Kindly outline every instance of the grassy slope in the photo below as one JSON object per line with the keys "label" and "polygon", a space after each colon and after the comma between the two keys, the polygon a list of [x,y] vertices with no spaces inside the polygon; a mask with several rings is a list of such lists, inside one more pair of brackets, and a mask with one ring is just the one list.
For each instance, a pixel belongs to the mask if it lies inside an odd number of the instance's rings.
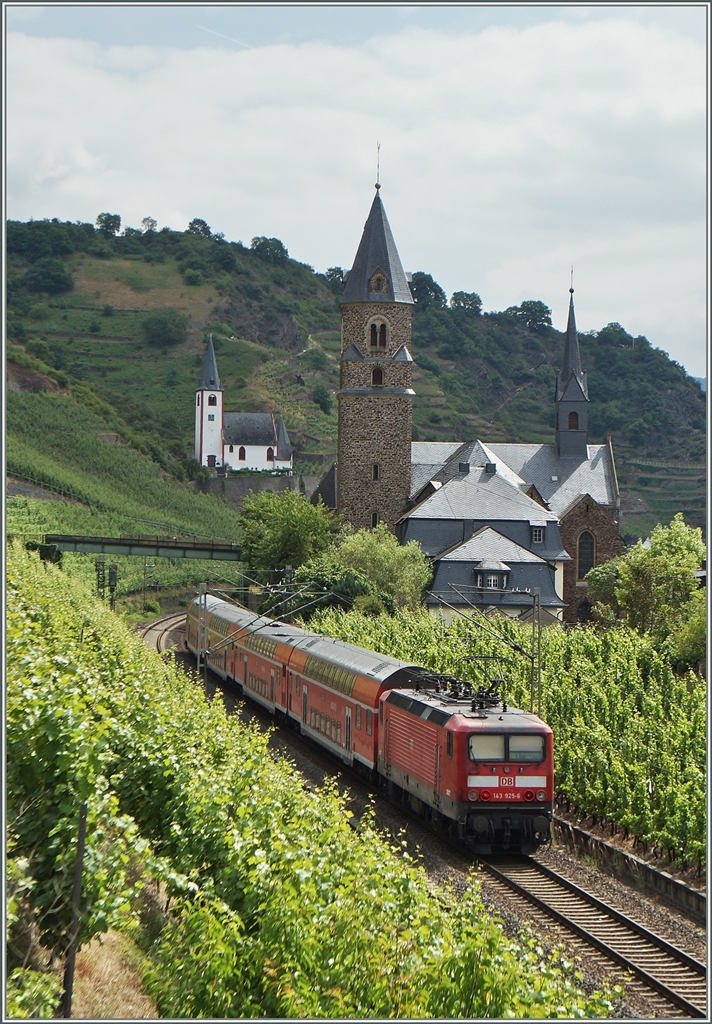
{"label": "grassy slope", "polygon": [[[90,251],[76,251],[63,257],[75,280],[74,290],[54,297],[26,292],[20,282],[29,262],[26,254],[10,253],[10,321],[14,331],[19,323],[31,350],[42,339],[54,350],[46,357],[111,406],[115,414],[107,429],[121,430],[122,424],[177,460],[192,454],[193,398],[203,361],[205,332],[214,334],[228,411],[282,411],[296,447],[298,464],[304,471],[336,451],[336,403],[327,416],[310,399],[315,384],[338,388],[339,304],[323,278],[295,261],[274,267],[240,246],[228,246],[234,265],[228,270],[210,262],[216,251],[216,241],[172,232],[149,239],[122,238],[91,243],[89,250],[104,246],[103,258]],[[550,440],[553,435],[553,374],[561,359],[564,337],[551,329],[537,335],[502,314],[480,316],[430,309],[415,312],[413,353],[420,364],[415,366],[414,436],[424,439]],[[624,532],[647,532],[658,518],[666,522],[680,509],[690,522],[701,523],[704,516],[704,405],[697,383],[644,339],[633,339],[623,333],[618,339],[581,336],[582,361],[589,370],[592,442],[604,441],[607,427],[613,429],[625,506]],[[190,315],[187,341],[166,351],[147,348],[140,327],[147,311],[171,305]],[[201,284],[184,283],[190,265],[200,266]],[[7,424],[13,432],[17,404]]]}

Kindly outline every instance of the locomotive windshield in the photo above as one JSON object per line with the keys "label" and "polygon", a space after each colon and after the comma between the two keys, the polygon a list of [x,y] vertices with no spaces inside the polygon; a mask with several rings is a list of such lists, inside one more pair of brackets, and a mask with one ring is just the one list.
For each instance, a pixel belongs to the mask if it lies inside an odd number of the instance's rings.
{"label": "locomotive windshield", "polygon": [[469,736],[469,758],[474,761],[493,761],[540,762],[544,760],[545,753],[544,742],[544,736],[539,734],[498,734],[476,733]]}

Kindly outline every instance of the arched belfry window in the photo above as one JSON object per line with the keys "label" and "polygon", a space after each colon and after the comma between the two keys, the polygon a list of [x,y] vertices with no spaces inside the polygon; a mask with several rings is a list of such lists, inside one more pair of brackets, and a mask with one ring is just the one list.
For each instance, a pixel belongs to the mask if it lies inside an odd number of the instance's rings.
{"label": "arched belfry window", "polygon": [[383,272],[378,269],[372,276],[370,280],[370,291],[373,293],[383,293],[387,291],[388,287],[388,280]]}
{"label": "arched belfry window", "polygon": [[376,324],[372,322],[370,329],[370,343],[372,347],[376,347],[378,343],[378,329]]}
{"label": "arched belfry window", "polygon": [[246,450],[244,446],[240,446],[239,450],[238,455],[239,460],[244,461],[246,460]]}
{"label": "arched belfry window", "polygon": [[386,348],[386,327],[385,323],[382,323],[379,328],[379,348]]}
{"label": "arched belfry window", "polygon": [[589,531],[585,531],[579,536],[578,545],[578,569],[577,578],[580,580],[584,579],[587,573],[594,567],[595,561],[595,538]]}
{"label": "arched belfry window", "polygon": [[214,395],[209,395],[208,401],[208,405],[211,406],[216,406],[217,404],[217,397]]}
{"label": "arched belfry window", "polygon": [[375,367],[372,372],[372,386],[383,386],[383,371],[380,367]]}
{"label": "arched belfry window", "polygon": [[579,430],[579,421],[578,412],[573,411],[568,414],[568,430]]}

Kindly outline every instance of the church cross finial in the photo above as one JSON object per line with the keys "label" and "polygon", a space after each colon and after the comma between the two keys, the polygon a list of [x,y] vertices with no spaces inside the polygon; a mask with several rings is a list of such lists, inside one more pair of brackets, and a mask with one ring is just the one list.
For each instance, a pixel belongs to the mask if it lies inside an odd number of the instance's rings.
{"label": "church cross finial", "polygon": [[574,290],[573,281],[574,271],[573,264],[571,267],[570,288],[570,293],[573,294]]}
{"label": "church cross finial", "polygon": [[377,142],[377,181],[375,186],[376,190],[380,190],[381,185],[380,184],[380,142]]}

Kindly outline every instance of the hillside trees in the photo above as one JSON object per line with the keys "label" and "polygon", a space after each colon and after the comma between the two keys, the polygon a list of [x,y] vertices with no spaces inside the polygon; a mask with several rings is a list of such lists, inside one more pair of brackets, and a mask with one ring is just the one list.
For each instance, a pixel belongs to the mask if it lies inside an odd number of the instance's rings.
{"label": "hillside trees", "polygon": [[162,348],[174,346],[184,341],[187,335],[187,329],[190,318],[173,307],[166,307],[146,316],[142,323],[142,329],[146,342],[150,345]]}
{"label": "hillside trees", "polygon": [[98,215],[96,222],[96,226],[105,237],[111,238],[119,233],[121,226],[121,219],[120,215],[105,212]]}
{"label": "hillside trees", "polygon": [[699,619],[702,600],[697,594],[697,581],[695,573],[705,559],[706,551],[700,529],[686,526],[682,513],[677,513],[669,527],[658,525],[651,534],[649,548],[639,542],[632,550],[590,571],[586,578],[589,586],[589,594],[596,604],[597,615],[605,621],[623,620],[640,633],[650,633],[660,642],[670,639],[674,647],[677,633],[681,644],[679,652],[680,660],[685,660],[685,655],[694,658],[687,664],[694,664],[703,658],[694,656],[700,652]]}
{"label": "hillside trees", "polygon": [[445,292],[430,274],[419,271],[412,274],[411,292],[417,309],[426,309],[431,306],[441,308],[447,306],[447,297]]}
{"label": "hillside trees", "polygon": [[313,505],[299,492],[285,491],[280,493],[264,491],[258,494],[250,494],[245,501],[240,518],[243,531],[243,555],[251,572],[263,575],[269,571],[283,569],[288,565],[295,569],[310,559],[320,555],[332,545],[337,522],[323,504]]}
{"label": "hillside trees", "polygon": [[74,289],[74,279],[61,260],[50,257],[41,257],[27,271],[24,276],[23,282],[29,291],[36,292],[45,292],[49,294],[56,294]]}

